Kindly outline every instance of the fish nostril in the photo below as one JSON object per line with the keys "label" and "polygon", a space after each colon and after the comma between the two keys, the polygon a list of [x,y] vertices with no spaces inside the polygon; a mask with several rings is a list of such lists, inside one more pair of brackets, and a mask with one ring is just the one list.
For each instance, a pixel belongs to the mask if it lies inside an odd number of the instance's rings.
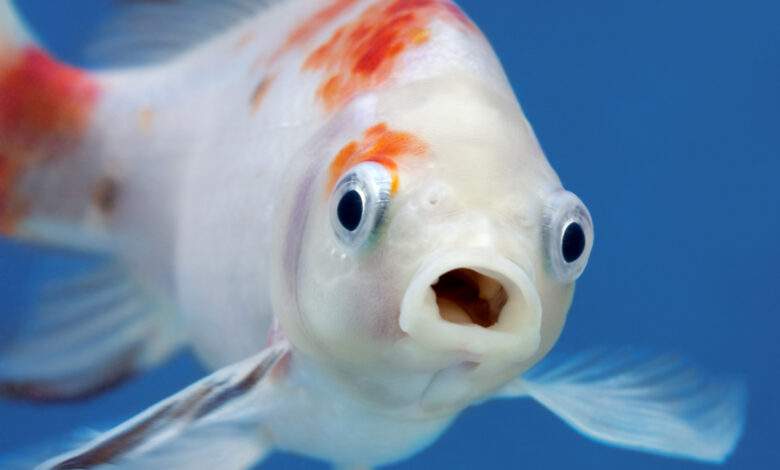
{"label": "fish nostril", "polygon": [[495,279],[470,269],[458,268],[445,273],[431,286],[436,296],[436,302],[441,318],[447,321],[458,324],[474,324],[485,328],[489,328],[497,323],[502,311],[508,300],[508,295],[502,284]]}

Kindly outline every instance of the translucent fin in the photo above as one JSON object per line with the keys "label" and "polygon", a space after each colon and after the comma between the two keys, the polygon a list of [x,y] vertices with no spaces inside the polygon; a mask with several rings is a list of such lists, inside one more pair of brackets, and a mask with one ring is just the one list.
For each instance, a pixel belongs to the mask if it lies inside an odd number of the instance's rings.
{"label": "translucent fin", "polygon": [[521,390],[546,407],[584,435],[604,443],[668,456],[681,457],[716,463],[723,462],[733,451],[742,433],[746,400],[746,388],[741,381],[715,379],[701,374],[684,361],[672,356],[657,356],[625,350],[583,354],[565,361],[546,361],[528,373],[522,380],[522,386],[514,386],[515,393],[522,394]]}
{"label": "translucent fin", "polygon": [[248,18],[264,8],[281,0],[180,0],[175,2],[155,0],[136,0],[118,2],[119,14],[102,28],[88,54],[90,60],[99,66],[117,66],[140,65],[164,61],[172,58],[223,32],[232,25]]}
{"label": "translucent fin", "polygon": [[255,356],[236,364],[223,368],[94,440],[76,451],[46,461],[37,469],[51,469],[92,468],[106,466],[117,469],[176,468],[218,468],[227,470],[248,468],[261,459],[270,451],[271,445],[268,435],[262,431],[263,414],[274,404],[273,382],[268,380],[275,365],[290,351],[286,343],[268,348]]}
{"label": "translucent fin", "polygon": [[20,221],[11,237],[27,244],[59,250],[68,250],[72,252],[92,253],[109,253],[112,249],[112,240],[105,231],[73,223],[63,222],[51,217],[45,217],[31,216]]}
{"label": "translucent fin", "polygon": [[[175,349],[180,341],[171,308],[144,290],[123,267],[111,258],[84,254],[84,263],[92,263],[88,268],[60,279],[42,278],[29,280],[38,284],[28,294],[31,299],[10,338],[0,344],[0,395],[28,400],[61,400],[81,398],[98,392],[138,371],[157,363]],[[6,272],[13,267],[2,266]],[[41,249],[41,256],[48,255]]]}
{"label": "translucent fin", "polygon": [[33,469],[47,456],[56,455],[74,448],[80,447],[95,439],[101,433],[93,428],[83,428],[74,432],[66,440],[60,437],[54,438],[48,438],[41,442],[37,442],[30,446],[26,446],[3,453],[0,457],[0,468],[4,470],[28,470]]}
{"label": "translucent fin", "polygon": [[18,46],[33,42],[34,39],[30,33],[27,26],[15,9],[11,0],[0,0],[0,46],[11,44],[12,45]]}

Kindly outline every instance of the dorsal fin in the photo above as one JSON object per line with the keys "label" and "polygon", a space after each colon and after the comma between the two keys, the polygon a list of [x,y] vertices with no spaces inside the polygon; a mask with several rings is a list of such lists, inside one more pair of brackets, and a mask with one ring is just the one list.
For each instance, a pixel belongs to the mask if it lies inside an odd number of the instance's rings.
{"label": "dorsal fin", "polygon": [[98,28],[98,33],[92,45],[87,48],[87,55],[92,66],[102,67],[131,66],[162,62],[173,58],[227,30],[231,26],[282,0],[143,0],[114,0],[113,5],[116,12],[107,23]]}

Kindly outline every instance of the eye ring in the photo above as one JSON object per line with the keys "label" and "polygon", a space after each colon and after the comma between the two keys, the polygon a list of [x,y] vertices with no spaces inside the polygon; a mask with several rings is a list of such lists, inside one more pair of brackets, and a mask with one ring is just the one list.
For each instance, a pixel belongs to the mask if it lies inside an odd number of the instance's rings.
{"label": "eye ring", "polygon": [[332,194],[330,216],[332,227],[337,237],[345,246],[355,248],[362,246],[376,234],[376,230],[382,221],[390,201],[392,182],[392,177],[385,167],[375,162],[365,162],[357,165],[348,171],[337,184]]}
{"label": "eye ring", "polygon": [[590,213],[578,197],[569,191],[559,190],[551,195],[546,204],[543,228],[543,242],[545,247],[548,270],[555,279],[561,282],[573,282],[581,275],[587,265],[593,242],[593,225]]}

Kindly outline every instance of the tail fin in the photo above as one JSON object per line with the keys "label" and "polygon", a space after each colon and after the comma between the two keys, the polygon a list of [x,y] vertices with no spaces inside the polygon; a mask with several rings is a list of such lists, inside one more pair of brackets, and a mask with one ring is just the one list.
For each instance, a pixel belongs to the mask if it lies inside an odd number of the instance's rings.
{"label": "tail fin", "polygon": [[[17,309],[21,315],[18,328],[0,338],[0,396],[44,400],[79,398],[98,391],[140,369],[148,367],[165,357],[178,343],[178,333],[169,302],[138,279],[116,256],[109,228],[118,187],[100,157],[100,140],[90,132],[95,108],[101,91],[99,82],[88,73],[59,62],[36,45],[9,0],[0,1],[0,288],[29,291],[30,295]],[[80,274],[59,272],[55,280],[48,269],[45,276],[31,276],[33,260],[15,264],[7,253],[26,250],[38,259],[67,254],[83,261]],[[0,295],[0,314],[5,317],[12,308],[7,295]],[[13,244],[1,238],[14,238]]]}

